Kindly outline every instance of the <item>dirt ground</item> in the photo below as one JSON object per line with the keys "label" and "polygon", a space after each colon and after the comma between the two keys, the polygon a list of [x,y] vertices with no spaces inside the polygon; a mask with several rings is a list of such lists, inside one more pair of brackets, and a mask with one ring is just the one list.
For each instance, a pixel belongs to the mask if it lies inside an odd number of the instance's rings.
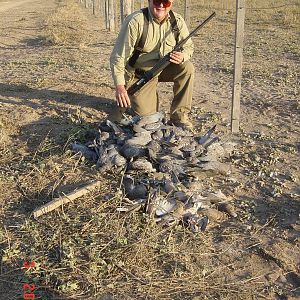
{"label": "dirt ground", "polygon": [[[195,52],[193,59],[196,70],[196,79],[191,117],[199,133],[217,123],[217,133],[223,140],[235,140],[239,146],[227,161],[233,167],[230,177],[203,178],[203,189],[220,190],[234,199],[238,217],[224,222],[199,235],[173,230],[168,231],[163,238],[157,233],[157,240],[152,240],[157,228],[145,229],[140,237],[129,223],[135,224],[137,216],[122,221],[122,225],[108,221],[105,228],[118,228],[119,231],[103,236],[102,244],[95,242],[101,231],[100,227],[90,228],[104,212],[96,210],[108,204],[103,199],[114,198],[119,178],[102,176],[87,162],[67,151],[70,142],[76,140],[84,142],[111,110],[114,103],[114,90],[109,68],[109,57],[116,35],[107,31],[100,16],[93,16],[91,10],[81,8],[89,23],[86,29],[87,42],[80,45],[50,45],[45,42],[45,21],[61,3],[53,0],[0,1],[0,212],[1,224],[0,241],[1,257],[0,282],[0,299],[22,299],[23,283],[35,283],[37,287],[36,299],[264,299],[298,299],[300,295],[300,231],[299,142],[300,122],[299,82],[300,66],[299,3],[293,6],[298,12],[294,21],[284,22],[289,6],[274,10],[268,8],[268,1],[261,1],[262,10],[249,9],[246,16],[240,134],[232,137],[230,130],[231,97],[232,89],[235,16],[230,9],[220,8],[216,10],[218,16],[194,38]],[[71,204],[36,221],[30,215],[35,208],[50,200],[60,192],[66,192],[94,179],[102,179],[103,186],[96,192],[75,204]],[[193,1],[192,26],[212,13],[205,1]],[[66,257],[73,265],[54,262],[56,241],[70,243],[64,248],[70,250]],[[161,109],[167,110],[171,95],[171,84],[160,84]],[[24,261],[35,261],[39,267],[29,274],[20,269]],[[103,254],[93,266],[92,246]],[[119,238],[116,248],[110,248],[116,234]],[[114,254],[123,264],[116,264],[110,259]],[[143,248],[149,257],[140,254]],[[98,271],[91,275],[94,265]]]}

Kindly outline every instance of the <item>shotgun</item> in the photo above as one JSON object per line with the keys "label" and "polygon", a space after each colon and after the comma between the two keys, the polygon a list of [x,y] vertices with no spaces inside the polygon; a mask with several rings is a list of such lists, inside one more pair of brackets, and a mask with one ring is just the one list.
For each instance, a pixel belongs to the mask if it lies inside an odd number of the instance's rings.
{"label": "shotgun", "polygon": [[[170,53],[167,54],[153,66],[150,70],[145,72],[142,77],[133,84],[127,90],[128,95],[132,95],[142,88],[145,85],[154,77],[157,75],[171,63],[170,60]],[[214,11],[210,16],[195,28],[187,37],[182,40],[174,47],[173,51],[182,51],[182,47],[188,40],[190,38],[201,28],[213,18],[216,14]]]}

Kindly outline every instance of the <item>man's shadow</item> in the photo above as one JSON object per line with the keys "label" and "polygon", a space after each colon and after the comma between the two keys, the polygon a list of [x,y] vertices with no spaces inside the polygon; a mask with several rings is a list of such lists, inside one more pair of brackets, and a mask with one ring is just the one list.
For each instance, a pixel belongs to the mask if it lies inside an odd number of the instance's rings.
{"label": "man's shadow", "polygon": [[[21,134],[16,138],[27,142],[26,143],[32,151],[51,131],[51,135],[57,139],[58,135],[66,131],[65,135],[73,129],[74,125],[80,128],[80,124],[87,125],[94,128],[94,123],[98,124],[109,115],[116,106],[116,102],[106,97],[82,94],[70,91],[60,91],[49,89],[37,89],[31,88],[25,85],[10,84],[0,83],[0,102],[4,104],[9,104],[9,109],[7,115],[14,113],[14,105],[17,111],[29,114],[31,110],[26,113],[26,108],[33,109],[39,114],[39,119],[27,123],[21,127]],[[82,115],[87,120],[93,120],[87,124],[83,120]],[[31,137],[35,137],[35,142],[30,145]],[[28,117],[30,121],[30,115],[27,115],[24,120]],[[25,112],[21,109],[24,108]]]}
{"label": "man's shadow", "polygon": [[[36,109],[40,108],[51,109],[55,110],[59,115],[63,108],[63,104],[68,104],[80,107],[83,109],[89,107],[99,110],[106,113],[110,113],[114,106],[116,102],[111,99],[105,97],[88,95],[74,92],[70,91],[60,91],[49,89],[37,89],[31,88],[25,85],[8,84],[4,83],[0,83],[0,102],[5,103],[11,104],[15,104],[19,107],[20,106],[25,106]],[[21,102],[12,99],[17,98],[25,101]],[[38,102],[35,100],[40,100]]]}

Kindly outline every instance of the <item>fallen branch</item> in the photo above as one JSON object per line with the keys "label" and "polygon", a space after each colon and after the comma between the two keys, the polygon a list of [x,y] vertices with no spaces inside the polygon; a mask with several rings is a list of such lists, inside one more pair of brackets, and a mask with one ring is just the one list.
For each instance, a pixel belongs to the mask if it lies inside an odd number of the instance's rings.
{"label": "fallen branch", "polygon": [[34,210],[33,213],[34,218],[36,218],[53,210],[61,206],[62,205],[74,200],[88,193],[100,185],[100,181],[96,181],[86,185],[86,186],[66,195],[62,196],[59,197],[54,199],[48,203]]}

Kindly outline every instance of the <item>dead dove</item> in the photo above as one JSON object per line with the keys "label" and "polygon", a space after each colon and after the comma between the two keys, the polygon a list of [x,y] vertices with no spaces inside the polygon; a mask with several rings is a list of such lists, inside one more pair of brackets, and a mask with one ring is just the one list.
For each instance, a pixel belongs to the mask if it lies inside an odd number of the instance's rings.
{"label": "dead dove", "polygon": [[72,145],[71,143],[71,150],[75,153],[80,153],[88,160],[95,162],[98,160],[98,156],[97,153],[90,148],[85,145],[77,143],[73,143]]}
{"label": "dead dove", "polygon": [[213,127],[208,130],[206,134],[205,134],[201,137],[199,138],[198,142],[200,145],[204,145],[209,139],[215,130],[216,129],[216,125],[213,126]]}
{"label": "dead dove", "polygon": [[137,145],[144,146],[151,142],[152,140],[151,133],[147,131],[143,132],[136,133],[132,138],[131,138],[127,140],[125,144],[128,145]]}
{"label": "dead dove", "polygon": [[123,177],[123,185],[125,193],[129,199],[134,199],[132,200],[139,199],[146,199],[147,197],[147,189],[145,185],[143,184],[139,184],[135,185],[133,176],[127,175]]}
{"label": "dead dove", "polygon": [[121,153],[125,158],[129,159],[138,157],[142,157],[142,156],[146,155],[147,151],[145,147],[138,145],[132,145],[124,144],[121,149]]}
{"label": "dead dove", "polygon": [[141,117],[139,121],[136,124],[139,126],[146,126],[144,125],[160,122],[163,120],[164,116],[164,114],[160,112],[156,112],[156,113],[149,115]]}
{"label": "dead dove", "polygon": [[130,169],[134,170],[141,171],[148,173],[156,172],[156,170],[150,162],[145,158],[139,158],[130,163]]}
{"label": "dead dove", "polygon": [[155,212],[156,216],[160,217],[167,214],[171,212],[175,209],[177,204],[175,200],[171,199],[161,198],[156,203],[156,208]]}
{"label": "dead dove", "polygon": [[120,134],[125,132],[119,127],[121,126],[119,126],[113,122],[109,120],[106,120],[106,125],[112,129],[115,134]]}
{"label": "dead dove", "polygon": [[162,190],[168,194],[174,191],[175,189],[175,187],[172,181],[167,179],[165,180],[164,181],[162,185]]}

